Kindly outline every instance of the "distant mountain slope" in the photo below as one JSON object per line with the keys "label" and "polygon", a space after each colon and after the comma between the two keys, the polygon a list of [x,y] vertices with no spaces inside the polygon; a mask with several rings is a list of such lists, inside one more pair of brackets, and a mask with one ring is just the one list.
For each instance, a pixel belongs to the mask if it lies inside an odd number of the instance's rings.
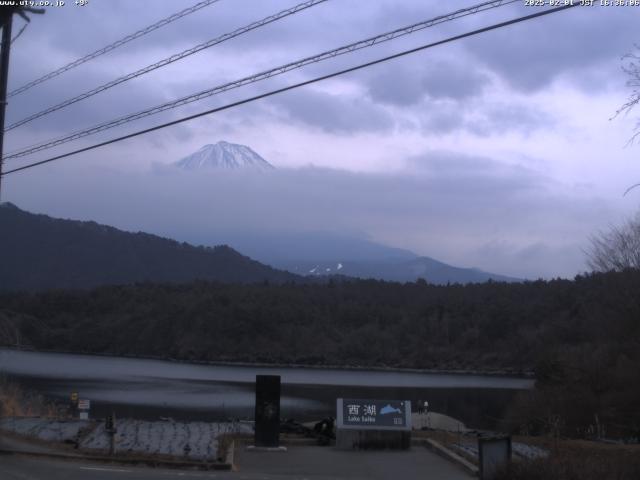
{"label": "distant mountain slope", "polygon": [[461,284],[485,282],[490,279],[494,281],[518,282],[523,280],[515,278],[483,271],[475,268],[462,268],[449,265],[427,257],[417,257],[409,260],[403,259],[383,261],[368,260],[354,261],[347,260],[325,261],[284,261],[271,263],[274,266],[301,275],[329,275],[338,274],[350,277],[402,282],[413,282],[420,278],[434,284],[460,283]]}
{"label": "distant mountain slope", "polygon": [[215,144],[209,144],[204,146],[194,153],[174,163],[178,167],[184,170],[213,169],[235,170],[266,171],[274,169],[272,165],[250,148],[243,145],[229,143],[224,141],[221,141]]}
{"label": "distant mountain slope", "polygon": [[[437,284],[456,283],[479,283],[489,280],[509,282],[519,282],[523,280],[516,278],[488,272],[474,268],[463,268],[450,265],[444,263],[428,257],[420,257],[416,259],[396,266],[399,281],[412,281],[412,279],[423,278]],[[408,276],[405,272],[410,272]]]}
{"label": "distant mountain slope", "polygon": [[421,278],[435,284],[460,283],[480,283],[488,280],[512,282],[522,280],[515,278],[471,268],[456,267],[425,256],[420,256],[408,250],[390,247],[365,239],[344,235],[319,232],[312,233],[250,234],[227,236],[225,241],[251,257],[263,263],[300,275],[311,275],[316,276],[337,274],[351,277],[370,278],[390,281],[411,282]]}
{"label": "distant mountain slope", "polygon": [[[324,262],[331,263],[342,259],[352,261],[376,261],[381,262],[410,260],[418,257],[415,253],[403,249],[391,247],[352,235],[317,231],[304,233],[290,232],[271,233],[255,232],[229,233],[218,238],[231,245],[252,258],[271,265],[288,265],[295,264],[300,261],[304,263],[315,262]],[[194,239],[203,244],[211,243],[211,239],[207,240],[206,236],[199,236]]]}
{"label": "distant mountain slope", "polygon": [[34,290],[54,288],[87,288],[109,284],[125,284],[144,281],[165,282],[184,282],[197,279],[244,283],[267,281],[274,282],[296,281],[300,278],[290,273],[276,270],[242,255],[228,246],[220,246],[213,248],[197,247],[145,233],[130,233],[96,223],[57,219],[24,211],[9,203],[2,203],[0,207],[0,250],[2,254],[0,269],[0,290]]}

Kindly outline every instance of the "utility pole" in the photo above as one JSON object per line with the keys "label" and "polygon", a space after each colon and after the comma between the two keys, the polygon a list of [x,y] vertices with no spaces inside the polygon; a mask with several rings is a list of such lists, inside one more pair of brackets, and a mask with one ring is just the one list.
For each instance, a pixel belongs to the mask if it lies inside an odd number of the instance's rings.
{"label": "utility pole", "polygon": [[13,13],[13,9],[5,9],[2,13],[2,37],[0,57],[0,200],[1,202],[2,170],[3,165],[4,143],[5,114],[7,103],[7,90],[9,63],[11,42],[11,36]]}
{"label": "utility pole", "polygon": [[31,21],[25,13],[43,14],[46,10],[23,6],[0,7],[0,25],[2,29],[2,34],[0,58],[0,202],[1,202],[4,147],[5,116],[7,103],[7,91],[10,54],[10,50],[12,41],[11,37],[13,14],[17,13],[27,22]]}

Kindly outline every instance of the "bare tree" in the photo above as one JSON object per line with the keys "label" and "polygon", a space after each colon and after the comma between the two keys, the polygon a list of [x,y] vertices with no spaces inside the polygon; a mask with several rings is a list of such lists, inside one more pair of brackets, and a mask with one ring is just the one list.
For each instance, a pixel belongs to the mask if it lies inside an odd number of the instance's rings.
{"label": "bare tree", "polygon": [[[623,64],[622,67],[623,72],[628,75],[627,86],[633,90],[626,103],[623,104],[616,112],[612,119],[624,113],[626,115],[636,106],[640,103],[640,45],[636,45],[636,52],[627,54],[622,57]],[[637,118],[634,133],[628,143],[633,143],[640,135],[640,118]]]}
{"label": "bare tree", "polygon": [[[606,232],[600,232],[590,238],[591,245],[587,253],[589,267],[596,271],[619,271],[629,268],[640,269],[640,211],[635,217],[618,227],[612,227]],[[614,118],[624,113],[626,115],[640,103],[640,45],[635,45],[637,52],[629,53],[622,57],[623,62],[622,69],[624,73],[628,75],[627,85],[632,91],[627,101],[615,113]],[[637,118],[633,134],[629,140],[630,145],[640,137],[640,118]],[[623,195],[624,196],[636,187],[640,187],[640,183],[636,183],[628,188]]]}
{"label": "bare tree", "polygon": [[635,217],[620,226],[614,226],[605,232],[600,232],[590,238],[591,245],[587,253],[588,258],[587,263],[592,270],[604,272],[609,271],[619,271],[631,268],[634,269],[640,269],[640,211]]}

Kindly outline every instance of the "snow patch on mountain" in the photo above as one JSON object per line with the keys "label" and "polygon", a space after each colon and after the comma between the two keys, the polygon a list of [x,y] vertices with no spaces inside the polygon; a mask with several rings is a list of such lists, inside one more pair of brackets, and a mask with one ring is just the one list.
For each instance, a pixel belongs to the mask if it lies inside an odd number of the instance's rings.
{"label": "snow patch on mountain", "polygon": [[[324,274],[329,274],[333,271],[333,267],[329,266],[324,266],[318,265],[316,264],[312,269],[308,270],[308,274],[310,274],[316,276],[320,276]],[[343,264],[338,262],[334,270],[338,271],[342,269],[343,268]]]}
{"label": "snow patch on mountain", "polygon": [[204,169],[245,170],[264,172],[275,169],[272,165],[250,148],[246,146],[238,144],[233,144],[225,141],[221,141],[215,144],[209,144],[204,146],[194,153],[178,161],[173,164],[182,169],[190,171]]}

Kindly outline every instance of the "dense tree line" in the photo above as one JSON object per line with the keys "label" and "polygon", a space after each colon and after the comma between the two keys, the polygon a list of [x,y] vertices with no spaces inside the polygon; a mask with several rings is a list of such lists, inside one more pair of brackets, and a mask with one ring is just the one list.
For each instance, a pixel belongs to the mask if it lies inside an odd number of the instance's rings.
{"label": "dense tree line", "polygon": [[632,354],[640,339],[640,272],[632,271],[581,276],[573,280],[538,281],[513,284],[490,282],[482,284],[435,286],[422,281],[403,284],[378,281],[332,281],[326,284],[268,284],[239,285],[203,282],[184,284],[142,284],[99,288],[89,291],[56,291],[0,294],[0,312],[6,324],[20,329],[23,343],[42,349],[60,349],[98,353],[135,354],[204,361],[235,360],[314,364],[348,364],[430,368],[507,368],[515,370],[532,370],[538,362],[576,349],[614,347],[622,354]]}
{"label": "dense tree line", "polygon": [[[636,382],[640,364],[640,271],[628,271],[586,275],[567,280],[438,286],[422,281],[404,284],[376,281],[332,281],[326,284],[268,284],[237,285],[204,282],[103,287],[89,291],[50,291],[42,293],[5,293],[0,296],[0,340],[6,344],[20,343],[39,349],[152,356],[197,361],[237,361],[323,365],[349,365],[484,370],[536,371],[539,389],[545,397],[528,398],[523,404],[548,425],[552,415],[575,418],[571,425],[594,423],[594,411],[600,420],[625,417],[640,423],[640,390]],[[582,414],[576,405],[586,406]]]}

